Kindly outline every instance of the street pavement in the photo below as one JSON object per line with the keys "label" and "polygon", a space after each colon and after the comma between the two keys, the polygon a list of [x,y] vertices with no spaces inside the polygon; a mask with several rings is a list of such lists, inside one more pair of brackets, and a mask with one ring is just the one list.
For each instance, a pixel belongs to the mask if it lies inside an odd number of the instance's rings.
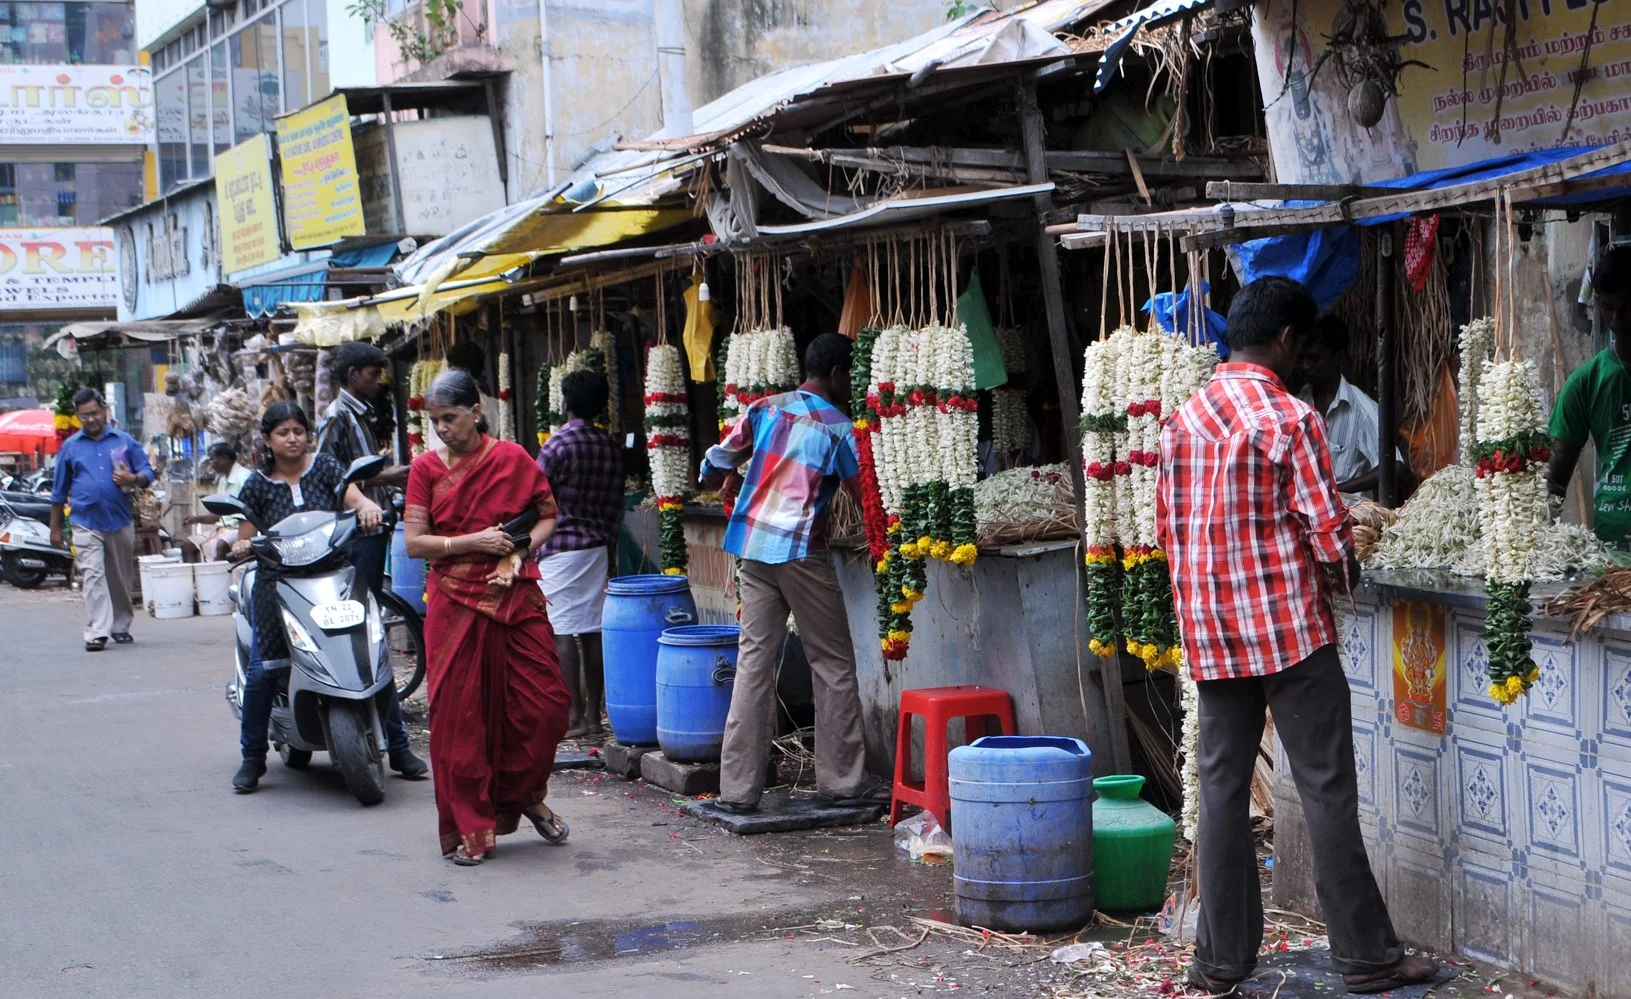
{"label": "street pavement", "polygon": [[230,997],[496,997],[545,995],[703,997],[904,994],[851,965],[856,952],[779,930],[831,915],[860,921],[942,903],[949,871],[915,868],[895,856],[882,828],[824,838],[734,838],[678,817],[665,796],[609,777],[556,775],[550,800],[572,823],[571,843],[555,849],[529,833],[501,840],[496,857],[478,869],[454,868],[438,854],[432,784],[391,779],[383,805],[359,806],[321,754],[305,773],[286,770],[274,757],[259,794],[234,796],[228,784],[238,761],[237,727],[221,695],[230,671],[230,618],[137,619],[135,644],[92,654],[82,651],[80,603],[64,590],[29,593],[0,585],[0,843],[0,996],[6,999]]}

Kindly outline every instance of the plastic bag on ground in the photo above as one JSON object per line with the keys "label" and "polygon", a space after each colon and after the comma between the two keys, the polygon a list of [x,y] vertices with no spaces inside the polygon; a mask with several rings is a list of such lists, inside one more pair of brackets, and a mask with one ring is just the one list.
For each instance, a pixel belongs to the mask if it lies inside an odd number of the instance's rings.
{"label": "plastic bag on ground", "polygon": [[907,852],[912,861],[924,861],[930,863],[942,863],[950,860],[953,855],[952,837],[941,827],[932,812],[924,811],[912,817],[902,821],[893,828],[897,846]]}

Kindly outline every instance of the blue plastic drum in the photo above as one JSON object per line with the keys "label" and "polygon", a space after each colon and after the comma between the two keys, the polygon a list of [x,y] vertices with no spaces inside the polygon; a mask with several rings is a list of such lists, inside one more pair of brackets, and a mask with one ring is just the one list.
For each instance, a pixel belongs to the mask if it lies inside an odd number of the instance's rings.
{"label": "blue plastic drum", "polygon": [[658,640],[664,630],[696,623],[698,613],[685,576],[668,575],[634,575],[609,580],[603,613],[602,632],[606,705],[615,739],[625,745],[649,745],[657,743],[657,676]]}
{"label": "blue plastic drum", "polygon": [[1089,923],[1094,913],[1092,834],[1093,772],[1091,751],[1083,741],[1064,737],[988,736],[949,753],[949,790],[955,839],[954,864],[955,908],[960,923],[1008,932],[1076,930]]}
{"label": "blue plastic drum", "polygon": [[719,763],[725,728],[732,696],[740,633],[738,626],[697,625],[666,629],[659,639],[656,697],[658,744],[667,759],[687,763]]}
{"label": "blue plastic drum", "polygon": [[389,568],[391,590],[416,610],[422,617],[425,613],[426,566],[424,560],[412,558],[407,554],[404,522],[399,520],[396,524],[391,543]]}

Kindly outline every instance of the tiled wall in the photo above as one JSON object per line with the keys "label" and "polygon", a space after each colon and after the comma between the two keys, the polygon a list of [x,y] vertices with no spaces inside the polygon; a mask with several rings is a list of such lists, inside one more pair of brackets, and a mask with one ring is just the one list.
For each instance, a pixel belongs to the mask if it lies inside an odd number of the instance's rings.
{"label": "tiled wall", "polygon": [[[1481,614],[1452,610],[1448,617],[1447,735],[1439,736],[1398,723],[1393,714],[1391,608],[1364,602],[1345,622],[1342,640],[1348,652],[1362,831],[1398,930],[1405,939],[1527,973],[1572,992],[1631,997],[1631,806],[1631,634],[1593,635],[1568,645],[1565,632],[1542,625],[1532,635],[1541,676],[1527,698],[1506,709],[1487,697]],[[1277,770],[1277,798],[1296,795],[1283,759]],[[1312,872],[1280,869],[1276,878],[1310,882]],[[1288,884],[1289,896],[1311,897]],[[1294,826],[1281,835],[1306,835]]]}

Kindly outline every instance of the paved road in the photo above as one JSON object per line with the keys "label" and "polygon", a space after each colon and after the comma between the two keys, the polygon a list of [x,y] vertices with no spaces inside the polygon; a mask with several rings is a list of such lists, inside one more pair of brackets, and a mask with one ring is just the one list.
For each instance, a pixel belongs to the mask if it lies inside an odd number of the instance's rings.
{"label": "paved road", "polygon": [[[653,996],[806,996],[853,984],[852,996],[897,995],[904,991],[848,964],[855,952],[764,931],[830,914],[895,912],[914,893],[930,906],[947,879],[892,859],[879,831],[796,844],[734,839],[680,820],[659,797],[615,780],[556,777],[551,798],[574,825],[571,845],[555,849],[532,837],[506,839],[494,860],[478,869],[455,869],[437,855],[431,784],[392,780],[382,806],[360,808],[321,756],[305,774],[287,771],[274,759],[260,794],[234,796],[228,782],[237,762],[236,725],[222,700],[230,634],[227,619],[137,620],[137,644],[94,655],[81,651],[79,606],[67,593],[28,594],[0,585],[0,870],[0,995],[8,999],[229,997],[364,997]],[[841,862],[826,866],[775,852],[791,848]],[[699,927],[625,931],[700,916]],[[503,960],[467,960],[458,956],[497,949]],[[633,951],[616,959],[573,961]]]}

